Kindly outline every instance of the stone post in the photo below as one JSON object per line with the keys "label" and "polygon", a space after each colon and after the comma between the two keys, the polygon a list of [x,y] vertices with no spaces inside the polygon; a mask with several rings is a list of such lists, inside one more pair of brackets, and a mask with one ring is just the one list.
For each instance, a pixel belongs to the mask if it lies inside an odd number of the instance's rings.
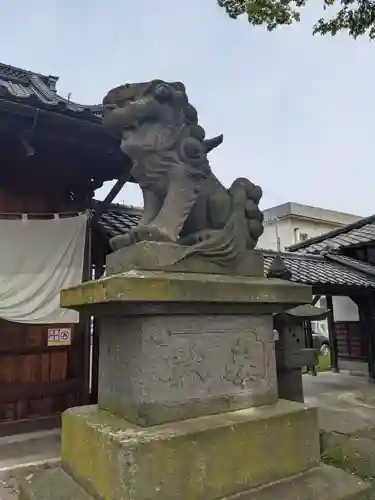
{"label": "stone post", "polygon": [[[273,315],[311,301],[311,288],[290,282],[254,276],[197,273],[193,260],[185,269],[160,270],[155,260],[146,259],[123,273],[109,275],[62,292],[61,301],[63,306],[94,314],[100,321],[99,405],[70,409],[63,416],[61,468],[29,476],[21,486],[20,500],[152,500],[212,500],[241,498],[251,500],[284,499],[347,498],[336,494],[335,484],[344,484],[351,495],[368,487],[340,471],[319,465],[319,440],[315,408],[278,399],[273,324]],[[122,266],[127,257],[125,249],[120,251]],[[113,270],[114,253],[107,268]]]}

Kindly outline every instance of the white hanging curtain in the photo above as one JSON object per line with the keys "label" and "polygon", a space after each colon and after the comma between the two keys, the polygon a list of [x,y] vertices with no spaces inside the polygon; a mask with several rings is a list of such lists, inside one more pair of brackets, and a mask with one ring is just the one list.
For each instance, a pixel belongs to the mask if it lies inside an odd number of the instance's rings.
{"label": "white hanging curtain", "polygon": [[77,216],[42,220],[36,220],[25,218],[21,220],[0,219],[0,318],[13,322],[35,324],[78,323],[80,315],[74,311],[60,308],[60,290],[80,283],[82,279],[87,218],[86,214]]}

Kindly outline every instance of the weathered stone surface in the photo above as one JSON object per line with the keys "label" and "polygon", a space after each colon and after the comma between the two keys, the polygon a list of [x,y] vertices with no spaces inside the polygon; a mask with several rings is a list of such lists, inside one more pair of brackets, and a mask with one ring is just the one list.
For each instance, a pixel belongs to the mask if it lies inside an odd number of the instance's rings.
{"label": "weathered stone surface", "polygon": [[212,173],[207,157],[208,153],[223,142],[223,135],[207,140],[204,129],[199,125],[197,112],[189,102],[184,85],[180,82],[166,82],[159,79],[147,82],[122,85],[109,91],[103,101],[104,111],[103,126],[120,140],[120,148],[133,162],[131,176],[138,182],[143,194],[144,204],[144,213],[139,225],[125,234],[114,237],[110,242],[112,249],[117,250],[140,241],[166,241],[187,246],[185,252],[203,256],[216,264],[235,268],[243,258],[248,249],[253,249],[263,230],[263,216],[259,208],[262,190],[245,178],[236,179],[227,190]]}
{"label": "weathered stone surface", "polygon": [[138,427],[95,407],[86,407],[69,410],[63,415],[62,456],[63,467],[93,496],[109,500],[147,500],[151,499],[170,500],[214,500],[241,492],[250,488],[302,472],[317,465],[319,458],[319,444],[315,409],[280,400],[277,404],[259,408],[252,408],[218,415],[208,416],[153,427],[146,429]]}
{"label": "weathered stone surface", "polygon": [[333,432],[323,432],[321,433],[322,457],[327,463],[331,463],[337,466],[354,473],[360,477],[373,480],[375,479],[375,439],[368,437],[359,437],[341,434]]}
{"label": "weathered stone surface", "polygon": [[[354,473],[363,478],[375,480],[375,414],[374,389],[372,384],[366,385],[361,378],[353,377],[354,385],[364,388],[356,392],[351,389],[345,391],[338,391],[336,387],[337,392],[327,392],[320,393],[318,398],[306,398],[314,405],[319,404],[319,426],[321,434],[322,458],[328,463],[333,464]],[[336,381],[342,377],[352,378],[341,374],[333,376]],[[332,391],[335,386],[327,384],[328,388]],[[323,386],[319,390],[324,391]]]}
{"label": "weathered stone surface", "polygon": [[113,318],[104,316],[100,321],[100,353],[99,406],[128,420],[144,426],[159,424],[170,421],[273,403],[277,401],[277,383],[271,315],[222,315],[163,315]]}
{"label": "weathered stone surface", "polygon": [[325,308],[314,306],[311,304],[304,304],[306,305],[297,306],[296,308],[286,311],[285,315],[293,318],[296,320],[308,320],[313,321],[322,320],[326,319],[329,313],[329,310]]}
{"label": "weathered stone surface", "polygon": [[254,491],[247,492],[236,496],[236,500],[344,500],[373,500],[375,497],[375,485],[366,483],[355,476],[348,474],[341,470],[336,468],[323,465],[296,477],[290,478]]}
{"label": "weathered stone surface", "polygon": [[[311,299],[311,288],[277,280],[253,278],[154,271],[130,271],[121,275],[115,275],[62,292],[62,305],[80,308],[94,304],[97,318],[101,314],[99,398],[100,407],[120,415],[129,420],[145,426],[169,421],[234,410],[250,406],[268,404],[276,401],[277,396],[272,321],[274,311]],[[190,306],[191,310],[185,313],[181,311],[181,303]],[[143,311],[136,311],[136,303],[145,305]],[[233,306],[243,305],[242,311],[234,311]],[[219,306],[213,314],[210,309],[214,303]]]}
{"label": "weathered stone surface", "polygon": [[263,257],[260,252],[252,251],[248,251],[240,262],[236,265],[226,267],[199,255],[191,254],[186,256],[188,247],[172,243],[160,242],[149,242],[145,241],[129,246],[116,251],[108,255],[106,259],[106,275],[108,276],[126,272],[130,270],[160,270],[182,272],[222,274],[229,274],[231,275],[264,277],[263,264]]}
{"label": "weathered stone surface", "polygon": [[280,255],[276,255],[273,260],[270,269],[269,269],[267,274],[267,278],[273,278],[278,279],[287,280],[289,281],[291,279],[292,275],[291,271],[286,266],[284,261]]}
{"label": "weathered stone surface", "polygon": [[302,377],[300,369],[291,369],[287,370],[283,369],[278,369],[277,372],[278,390],[278,394],[280,398],[287,400],[299,402],[303,402],[304,401]]}
{"label": "weathered stone surface", "polygon": [[127,302],[133,307],[133,303],[165,303],[246,304],[249,308],[257,306],[274,313],[302,304],[310,302],[312,298],[312,292],[311,287],[275,279],[270,279],[220,275],[139,270],[102,278],[98,280],[86,282],[61,292],[61,306],[76,309],[87,308],[95,306],[96,315],[100,314],[104,307],[113,304],[120,304],[123,311]]}
{"label": "weathered stone surface", "polygon": [[[346,473],[336,468],[327,466],[321,466],[296,476],[275,483],[222,499],[223,500],[345,500],[373,500],[375,496],[375,488],[373,484],[366,483],[355,476]],[[20,500],[94,500],[74,480],[60,469],[50,471],[44,471],[30,477],[22,482]],[[131,497],[104,497],[104,500],[126,500]]]}
{"label": "weathered stone surface", "polygon": [[84,489],[60,468],[55,468],[57,469],[46,470],[30,475],[20,483],[20,487],[19,500],[94,500]]}

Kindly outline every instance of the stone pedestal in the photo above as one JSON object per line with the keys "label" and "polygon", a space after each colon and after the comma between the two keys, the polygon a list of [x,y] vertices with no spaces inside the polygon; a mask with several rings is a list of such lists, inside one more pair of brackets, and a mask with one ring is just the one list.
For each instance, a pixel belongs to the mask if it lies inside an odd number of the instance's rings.
{"label": "stone pedestal", "polygon": [[122,273],[133,270],[157,270],[190,273],[217,274],[234,275],[256,277],[263,277],[263,255],[259,252],[248,252],[244,258],[236,266],[224,267],[212,261],[205,259],[194,253],[187,255],[190,247],[163,242],[154,242],[144,241],[135,244],[129,247],[125,247],[108,255],[106,261],[106,269],[108,275],[112,275]]}
{"label": "stone pedestal", "polygon": [[[29,477],[21,486],[20,499],[88,500],[92,499],[115,500],[215,500],[238,497],[252,499],[278,498],[278,481],[285,498],[292,500],[360,498],[352,495],[369,491],[368,486],[348,476],[338,478],[334,469],[319,466],[319,440],[315,410],[298,403],[278,400],[273,325],[273,314],[311,301],[311,288],[279,280],[212,274],[133,270],[84,284],[62,292],[62,305],[80,310],[84,309],[100,318],[99,406],[70,409],[63,416],[62,445],[62,468]],[[340,479],[352,496],[337,493],[334,486]],[[323,483],[328,488],[324,494],[319,489]],[[312,485],[312,478],[316,478],[317,486]]]}
{"label": "stone pedestal", "polygon": [[178,308],[172,305],[161,309],[159,314],[147,316],[104,317],[100,322],[100,330],[107,333],[100,338],[99,389],[99,407],[139,425],[147,426],[194,417],[273,403],[277,402],[277,386],[272,328],[272,317],[268,315],[235,315],[226,305],[222,305],[222,314],[203,314],[196,316],[178,312]]}

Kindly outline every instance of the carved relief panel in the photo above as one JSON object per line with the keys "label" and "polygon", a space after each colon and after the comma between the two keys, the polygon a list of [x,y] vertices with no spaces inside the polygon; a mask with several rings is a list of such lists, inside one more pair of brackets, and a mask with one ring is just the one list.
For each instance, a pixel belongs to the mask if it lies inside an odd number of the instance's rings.
{"label": "carved relief panel", "polygon": [[247,392],[256,394],[271,390],[276,390],[276,379],[272,316],[238,316],[226,315],[218,316],[202,316],[193,318],[189,316],[152,317],[144,326],[142,347],[143,369],[143,382],[149,396],[161,400],[178,401],[195,398],[207,398]]}

